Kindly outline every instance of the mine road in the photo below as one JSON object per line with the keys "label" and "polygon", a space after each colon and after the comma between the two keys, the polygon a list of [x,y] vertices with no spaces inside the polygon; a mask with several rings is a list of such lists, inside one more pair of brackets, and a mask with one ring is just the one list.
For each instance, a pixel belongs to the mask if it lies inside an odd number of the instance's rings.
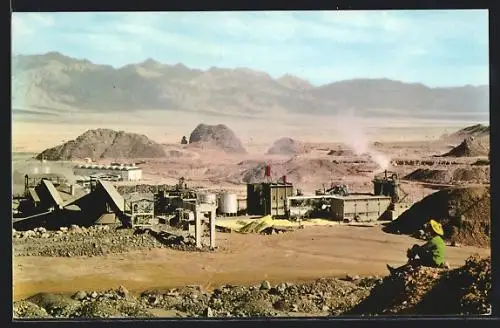
{"label": "mine road", "polygon": [[[345,277],[346,274],[363,276],[376,275],[386,275],[386,264],[399,265],[405,262],[406,249],[415,243],[423,243],[423,241],[402,235],[393,235],[382,232],[380,227],[360,227],[340,225],[328,227],[311,227],[284,234],[270,235],[227,233],[217,233],[217,242],[221,248],[214,253],[186,252],[165,248],[93,257],[15,257],[13,262],[14,274],[14,298],[19,299],[41,292],[71,293],[77,290],[103,290],[123,285],[133,292],[139,292],[149,288],[170,288],[193,284],[197,284],[209,289],[225,284],[251,284],[266,280],[275,283],[286,281],[297,282],[323,277]],[[462,265],[467,257],[475,253],[485,256],[490,255],[490,249],[470,247],[447,247],[447,260],[454,268]]]}

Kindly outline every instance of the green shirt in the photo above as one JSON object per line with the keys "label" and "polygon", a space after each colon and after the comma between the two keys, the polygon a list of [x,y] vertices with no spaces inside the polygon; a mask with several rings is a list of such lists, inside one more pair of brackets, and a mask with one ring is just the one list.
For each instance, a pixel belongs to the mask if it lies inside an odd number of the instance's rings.
{"label": "green shirt", "polygon": [[429,260],[431,260],[436,266],[440,266],[444,263],[445,249],[445,243],[442,237],[440,236],[435,236],[425,244],[424,243],[423,248],[429,256]]}

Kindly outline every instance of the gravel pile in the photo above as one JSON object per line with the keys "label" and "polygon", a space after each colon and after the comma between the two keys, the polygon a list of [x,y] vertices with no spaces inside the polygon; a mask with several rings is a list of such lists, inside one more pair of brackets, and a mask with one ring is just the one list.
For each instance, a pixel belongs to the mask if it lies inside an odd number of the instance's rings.
{"label": "gravel pile", "polygon": [[466,262],[464,266],[454,270],[439,269],[422,267],[414,268],[409,267],[394,275],[386,277],[382,284],[372,289],[370,296],[348,313],[350,314],[420,314],[435,315],[458,314],[486,314],[491,313],[490,297],[491,287],[491,258],[482,259],[477,256],[471,256]]}
{"label": "gravel pile", "polygon": [[19,318],[71,318],[170,317],[174,316],[187,317],[257,317],[305,315],[322,316],[400,314],[433,314],[438,315],[455,314],[491,314],[490,298],[491,284],[491,259],[474,256],[468,259],[463,267],[453,270],[421,267],[415,268],[410,267],[385,278],[375,277],[366,278],[352,277],[343,280],[322,278],[315,281],[300,284],[282,283],[273,286],[267,280],[255,286],[222,286],[212,291],[205,290],[199,286],[187,286],[180,288],[165,290],[148,290],[139,295],[133,295],[122,285],[118,289],[101,292],[93,291],[78,291],[73,296],[42,293],[21,301],[14,302],[14,317]]}
{"label": "gravel pile", "polygon": [[428,183],[449,184],[479,184],[484,183],[486,184],[490,182],[490,171],[489,166],[474,166],[470,167],[460,167],[445,169],[427,169],[419,168],[404,177],[407,180],[424,182]]}
{"label": "gravel pile", "polygon": [[94,226],[87,228],[74,225],[70,227],[63,227],[56,231],[49,231],[42,227],[26,231],[13,231],[13,244],[14,256],[51,256],[62,257],[85,256],[100,256],[109,254],[156,248],[171,248],[186,251],[209,251],[209,248],[196,249],[194,239],[184,231],[172,230],[171,234],[166,232],[158,233],[144,230],[124,229],[114,226]]}
{"label": "gravel pile", "polygon": [[436,192],[426,197],[414,205],[386,227],[384,229],[386,232],[416,235],[423,226],[431,217],[443,224],[445,239],[450,242],[471,246],[485,247],[489,247],[491,243],[491,215],[490,211],[491,205],[490,187],[455,187]]}
{"label": "gravel pile", "polygon": [[142,318],[153,317],[136,297],[132,296],[125,287],[121,286],[118,289],[101,292],[91,291],[92,292],[79,291],[72,296],[46,293],[41,293],[20,302],[14,302],[13,310],[15,318],[120,318],[127,317]]}
{"label": "gravel pile", "polygon": [[188,286],[178,289],[146,291],[137,296],[132,295],[121,285],[119,289],[102,292],[90,291],[92,292],[80,291],[71,296],[48,294],[38,294],[28,299],[14,303],[14,313],[17,318],[49,317],[66,318],[102,318],[166,316],[170,315],[188,317],[245,317],[268,316],[285,316],[291,313],[305,313],[324,316],[341,314],[369,295],[370,290],[382,279],[375,278],[353,281],[344,281],[336,279],[322,279],[304,284],[281,283],[273,287],[267,280],[256,286],[222,286],[211,292],[204,290],[199,286]]}

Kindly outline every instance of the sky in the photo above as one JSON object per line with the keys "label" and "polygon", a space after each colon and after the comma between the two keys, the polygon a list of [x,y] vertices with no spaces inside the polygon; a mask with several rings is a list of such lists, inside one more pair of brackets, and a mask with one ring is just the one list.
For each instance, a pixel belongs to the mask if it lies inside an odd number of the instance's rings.
{"label": "sky", "polygon": [[354,78],[385,78],[423,84],[433,87],[464,85],[489,85],[488,34],[488,12],[484,10],[451,11],[307,11],[245,12],[204,12],[40,13],[12,13],[12,54],[38,54],[57,51],[69,56],[118,67],[143,61],[148,57],[167,64],[182,63],[191,68],[207,69],[211,67],[230,68],[243,67],[266,72],[276,78],[286,74],[296,75],[316,85]]}

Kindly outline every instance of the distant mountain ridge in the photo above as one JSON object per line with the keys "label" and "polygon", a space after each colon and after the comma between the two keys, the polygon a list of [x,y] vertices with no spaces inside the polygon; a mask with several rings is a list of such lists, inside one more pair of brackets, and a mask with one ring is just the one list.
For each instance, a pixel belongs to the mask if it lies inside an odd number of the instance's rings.
{"label": "distant mountain ridge", "polygon": [[431,88],[421,84],[411,84],[385,79],[358,79],[336,82],[316,87],[306,80],[287,74],[275,80],[269,74],[245,68],[226,69],[213,67],[205,71],[189,68],[182,64],[167,65],[150,58],[142,62],[117,68],[107,65],[99,65],[84,59],[75,59],[56,52],[50,52],[42,55],[17,55],[12,58],[12,94],[13,108],[24,110],[33,109],[50,110],[62,113],[70,111],[94,111],[107,112],[143,110],[148,109],[192,112],[219,115],[247,115],[264,116],[268,113],[335,114],[351,108],[364,115],[423,116],[435,116],[437,111],[444,116],[465,115],[469,113],[487,114],[489,110],[489,86],[467,86],[448,88]]}

